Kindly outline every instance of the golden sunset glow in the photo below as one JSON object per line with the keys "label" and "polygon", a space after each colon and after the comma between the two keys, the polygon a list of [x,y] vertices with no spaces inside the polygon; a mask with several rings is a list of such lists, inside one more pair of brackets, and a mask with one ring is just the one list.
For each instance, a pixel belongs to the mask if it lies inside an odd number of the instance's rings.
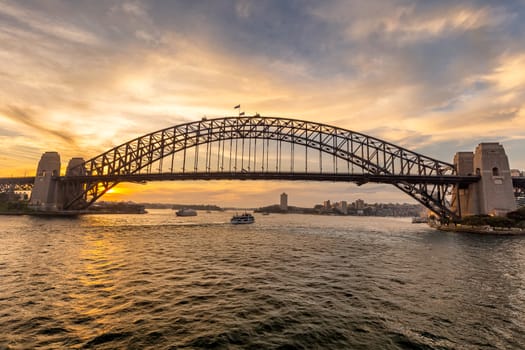
{"label": "golden sunset glow", "polygon": [[127,196],[128,196],[134,193],[136,191],[134,191],[124,184],[120,184],[108,190],[105,195],[104,194],[103,200],[114,201],[123,201],[127,200]]}
{"label": "golden sunset glow", "polygon": [[109,189],[106,193],[107,195],[116,194],[123,191],[119,190],[115,189],[117,188],[113,188]]}
{"label": "golden sunset glow", "polygon": [[[294,2],[237,0],[225,2],[207,1],[189,4],[184,1],[155,1],[71,2],[58,0],[51,2],[0,1],[0,119],[0,176],[32,176],[42,153],[52,151],[60,152],[63,168],[71,157],[91,158],[115,146],[147,133],[189,121],[236,114],[232,107],[240,103],[245,114],[303,119],[325,123],[371,135],[450,163],[456,151],[472,151],[479,142],[502,142],[513,168],[525,169],[525,26],[521,20],[525,6],[503,2],[481,4],[472,0],[455,3],[404,1],[348,1]],[[289,192],[291,205],[308,205],[324,200],[410,201],[408,197],[387,186],[363,186],[311,183],[217,181],[211,182],[157,182],[144,185],[120,184],[105,195],[103,200],[128,200],[158,202],[209,203],[220,205],[262,205],[276,203],[280,192]]]}

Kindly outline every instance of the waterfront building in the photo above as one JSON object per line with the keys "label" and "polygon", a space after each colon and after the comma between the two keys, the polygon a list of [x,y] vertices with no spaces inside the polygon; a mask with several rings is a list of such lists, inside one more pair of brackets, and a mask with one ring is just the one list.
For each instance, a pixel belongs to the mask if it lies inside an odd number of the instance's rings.
{"label": "waterfront building", "polygon": [[365,204],[364,200],[360,199],[359,199],[355,201],[355,209],[360,210],[364,210],[365,206]]}
{"label": "waterfront building", "polygon": [[288,209],[288,196],[287,194],[283,192],[280,196],[280,209],[283,211],[287,211]]}
{"label": "waterfront building", "polygon": [[346,201],[342,201],[340,202],[336,202],[334,206],[337,211],[341,214],[343,215],[347,215],[348,213],[348,206]]}

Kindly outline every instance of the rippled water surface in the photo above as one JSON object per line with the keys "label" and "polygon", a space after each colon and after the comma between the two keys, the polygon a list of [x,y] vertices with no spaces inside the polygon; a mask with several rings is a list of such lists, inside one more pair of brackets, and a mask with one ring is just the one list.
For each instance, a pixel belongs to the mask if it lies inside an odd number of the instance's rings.
{"label": "rippled water surface", "polygon": [[228,223],[231,213],[200,213],[197,217],[177,218],[171,210],[153,210],[147,215],[110,215],[86,216],[75,219],[22,217],[0,217],[0,349],[71,349],[82,348],[105,349],[164,349],[193,348],[238,349],[344,349],[352,348],[413,349],[520,349],[525,345],[525,237],[504,237],[446,233],[409,223],[408,219],[287,215],[256,216],[256,224],[233,226]]}

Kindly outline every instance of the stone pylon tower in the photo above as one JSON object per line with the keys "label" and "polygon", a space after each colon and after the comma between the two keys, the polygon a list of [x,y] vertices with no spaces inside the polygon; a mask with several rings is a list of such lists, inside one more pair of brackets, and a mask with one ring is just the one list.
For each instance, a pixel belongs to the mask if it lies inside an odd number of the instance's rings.
{"label": "stone pylon tower", "polygon": [[[80,182],[64,182],[61,186],[60,193],[60,197],[58,200],[60,209],[61,208],[68,203],[74,199],[82,195],[84,187],[84,184]],[[76,157],[71,159],[68,164],[66,171],[66,176],[86,176],[86,169],[81,165],[85,162],[83,158]],[[71,209],[77,209],[76,207]]]}
{"label": "stone pylon tower", "polygon": [[60,155],[56,152],[45,152],[42,156],[38,164],[34,185],[32,191],[29,205],[35,209],[44,210],[57,210],[57,198],[58,186],[57,181],[52,178],[60,175],[61,162],[60,161]]}
{"label": "stone pylon tower", "polygon": [[458,189],[459,197],[459,202],[456,198],[454,204],[457,213],[460,207],[462,216],[483,214],[488,215],[497,215],[501,216],[516,209],[516,205],[513,190],[512,181],[508,159],[505,153],[503,146],[498,143],[481,143],[476,148],[475,152],[459,152],[455,155],[454,160],[458,175],[478,175],[481,177],[479,182]]}
{"label": "stone pylon tower", "polygon": [[288,211],[288,196],[287,194],[283,192],[280,196],[280,209],[284,211]]}
{"label": "stone pylon tower", "polygon": [[[56,177],[60,176],[61,163],[60,156],[57,152],[45,152],[42,156],[38,164],[34,185],[32,191],[29,205],[34,209],[48,211],[59,211],[63,209],[64,204],[83,193],[84,184],[77,182],[62,182],[57,180]],[[86,169],[80,165],[85,162],[82,158],[72,158],[67,165],[66,176],[86,176]]]}

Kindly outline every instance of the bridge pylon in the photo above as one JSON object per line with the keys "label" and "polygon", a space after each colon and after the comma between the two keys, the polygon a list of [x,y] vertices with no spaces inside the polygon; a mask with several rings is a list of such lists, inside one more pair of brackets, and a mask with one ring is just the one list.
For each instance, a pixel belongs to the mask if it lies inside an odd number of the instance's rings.
{"label": "bridge pylon", "polygon": [[516,204],[513,189],[513,181],[511,175],[508,158],[502,145],[498,143],[481,143],[476,147],[475,152],[457,152],[454,158],[454,163],[458,175],[463,176],[476,175],[481,177],[478,182],[461,185],[454,190],[453,210],[461,216],[478,215],[490,215],[501,216],[516,209]]}
{"label": "bridge pylon", "polygon": [[60,156],[57,152],[45,152],[42,156],[38,164],[35,180],[31,194],[29,205],[34,209],[48,211],[54,211],[58,210],[57,202],[58,192],[58,182],[56,179],[60,174],[61,163]]}
{"label": "bridge pylon", "polygon": [[[37,170],[29,204],[31,208],[42,211],[62,211],[64,204],[83,193],[84,188],[84,184],[80,182],[69,182],[65,183],[59,181],[61,166],[61,161],[59,153],[55,152],[45,152],[42,156],[38,164]],[[66,176],[85,176],[86,172],[82,165],[85,162],[83,158],[72,158],[67,165]]]}
{"label": "bridge pylon", "polygon": [[[83,193],[85,186],[85,184],[81,182],[59,182],[59,196],[57,200],[61,209],[63,208],[65,203],[69,203],[76,198],[80,198],[77,202],[77,207],[73,207],[68,209],[83,209],[85,205],[85,201],[83,199]],[[66,176],[86,176],[86,170],[84,166],[85,160],[80,157],[75,157],[70,160],[66,169]]]}

